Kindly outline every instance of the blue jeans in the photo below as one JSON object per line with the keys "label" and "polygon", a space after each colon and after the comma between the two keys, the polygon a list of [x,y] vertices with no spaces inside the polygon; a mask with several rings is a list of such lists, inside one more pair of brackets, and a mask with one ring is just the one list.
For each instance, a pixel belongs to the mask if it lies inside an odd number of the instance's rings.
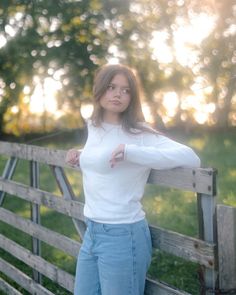
{"label": "blue jeans", "polygon": [[87,219],[87,228],[79,254],[77,262],[74,295],[143,295],[144,291],[146,274],[150,264],[152,255],[152,249],[150,233],[146,219],[130,224],[106,224],[98,223]]}

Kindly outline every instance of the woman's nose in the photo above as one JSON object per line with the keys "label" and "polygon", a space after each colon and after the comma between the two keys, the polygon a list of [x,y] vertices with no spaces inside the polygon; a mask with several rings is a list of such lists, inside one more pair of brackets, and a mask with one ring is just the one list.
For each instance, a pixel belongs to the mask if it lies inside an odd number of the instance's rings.
{"label": "woman's nose", "polygon": [[118,86],[115,91],[115,95],[116,97],[120,97],[121,95],[121,90]]}

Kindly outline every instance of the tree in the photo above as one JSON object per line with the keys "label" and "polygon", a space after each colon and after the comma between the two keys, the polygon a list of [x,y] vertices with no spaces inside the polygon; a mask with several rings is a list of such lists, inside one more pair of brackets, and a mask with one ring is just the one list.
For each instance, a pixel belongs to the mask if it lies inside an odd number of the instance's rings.
{"label": "tree", "polygon": [[206,76],[209,82],[213,87],[211,99],[216,104],[216,111],[214,114],[214,120],[217,126],[226,128],[231,125],[236,125],[236,109],[234,104],[233,106],[233,99],[236,88],[236,36],[235,17],[236,13],[234,0],[230,0],[222,1],[216,0],[214,8],[218,18],[217,24],[214,30],[207,40],[203,44],[202,65],[202,69],[201,73]]}
{"label": "tree", "polygon": [[[86,98],[91,92],[92,78],[95,70],[99,63],[104,63],[110,36],[107,35],[104,23],[104,13],[100,1],[43,1],[5,1],[1,3],[1,30],[5,34],[3,36],[7,42],[0,52],[0,69],[1,85],[3,94],[0,106],[0,134],[4,125],[4,116],[8,108],[19,103],[19,98],[25,85],[29,86],[32,94],[35,87],[32,77],[36,76],[41,80],[54,75],[56,71],[61,70],[63,74],[61,76],[63,83],[63,89],[58,98],[61,105],[68,103],[74,110],[80,107],[80,101],[78,97]],[[82,119],[78,117],[78,122]]]}
{"label": "tree", "polygon": [[[65,111],[56,124],[46,110],[40,121],[42,126],[46,126],[45,120],[51,124],[48,128],[54,128],[62,126],[80,126],[84,123],[80,112],[82,103],[91,101],[92,82],[94,74],[98,66],[114,58],[135,68],[139,73],[145,99],[150,108],[155,122],[167,117],[166,110],[163,104],[165,93],[170,92],[176,93],[178,101],[173,114],[168,120],[173,125],[185,125],[188,121],[188,126],[196,124],[196,111],[193,107],[183,108],[186,98],[194,94],[197,101],[197,96],[191,88],[198,79],[204,77],[208,85],[213,85],[213,93],[204,93],[204,102],[216,106],[216,111],[209,115],[209,123],[222,126],[236,122],[233,98],[235,87],[234,79],[230,79],[235,72],[235,37],[233,0],[222,1],[192,0],[134,0],[130,1],[122,0],[83,0],[79,1],[65,0],[54,1],[50,0],[13,0],[0,2],[0,30],[0,84],[0,135],[5,125],[12,131],[23,115],[33,122],[33,115],[27,112],[28,101],[23,99],[25,86],[28,88],[28,99],[39,82],[43,85],[45,78],[50,77],[61,82],[62,88],[57,94],[58,107]],[[183,26],[191,25],[192,19],[202,14],[208,13],[209,17],[215,17],[215,26],[210,35],[200,44],[188,44],[195,56],[195,60],[188,63],[181,62],[176,49],[176,35]],[[167,51],[170,60],[164,60],[154,53],[159,51]],[[32,123],[28,123],[28,127],[24,125],[22,132],[33,127]],[[155,46],[151,46],[156,35],[158,37]],[[214,8],[218,4],[218,11]],[[16,111],[18,117],[16,121]]]}

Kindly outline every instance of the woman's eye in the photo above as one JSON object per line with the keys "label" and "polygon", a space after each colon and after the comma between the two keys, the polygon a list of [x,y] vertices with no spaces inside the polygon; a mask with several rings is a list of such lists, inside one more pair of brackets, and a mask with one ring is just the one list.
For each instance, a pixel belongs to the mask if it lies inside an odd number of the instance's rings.
{"label": "woman's eye", "polygon": [[119,88],[118,86],[111,84],[109,86],[108,84],[107,90],[110,91],[114,91],[118,89],[118,90],[121,94],[126,95],[130,94],[130,89],[128,88]]}
{"label": "woman's eye", "polygon": [[114,90],[115,87],[112,85],[108,85],[107,89],[110,90]]}
{"label": "woman's eye", "polygon": [[124,88],[123,90],[122,88],[122,93],[125,94],[130,94],[130,89],[126,88]]}

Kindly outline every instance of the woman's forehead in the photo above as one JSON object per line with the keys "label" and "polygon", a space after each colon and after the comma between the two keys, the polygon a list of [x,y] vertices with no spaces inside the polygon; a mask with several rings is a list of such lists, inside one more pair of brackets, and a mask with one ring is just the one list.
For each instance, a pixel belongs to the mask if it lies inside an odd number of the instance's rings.
{"label": "woman's forehead", "polygon": [[110,83],[111,83],[124,86],[125,87],[129,87],[129,82],[127,78],[124,74],[120,73],[117,74],[112,78]]}

